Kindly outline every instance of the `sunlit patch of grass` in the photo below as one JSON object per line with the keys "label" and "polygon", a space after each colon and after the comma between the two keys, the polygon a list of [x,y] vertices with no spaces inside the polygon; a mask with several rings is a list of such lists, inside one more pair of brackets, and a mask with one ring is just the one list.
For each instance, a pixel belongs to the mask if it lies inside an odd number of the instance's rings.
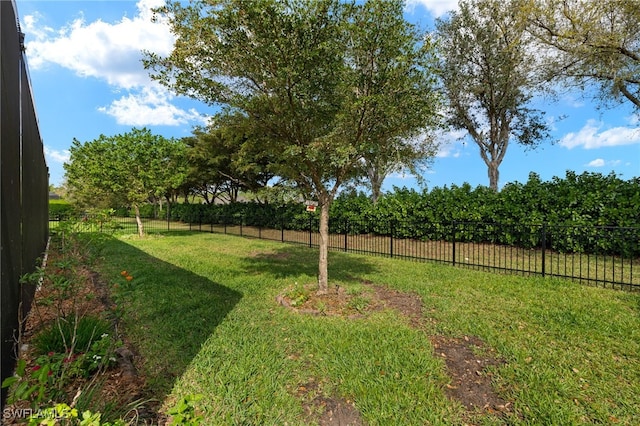
{"label": "sunlit patch of grass", "polygon": [[303,405],[306,399],[297,392],[301,385],[313,388],[314,395],[336,396],[353,402],[367,424],[460,424],[467,420],[461,406],[445,397],[444,389],[448,379],[443,361],[434,355],[428,335],[478,336],[505,361],[494,372],[495,389],[513,405],[514,413],[504,418],[478,413],[471,418],[476,424],[633,424],[640,415],[640,308],[638,295],[577,285],[566,281],[509,276],[385,258],[375,258],[330,252],[330,279],[348,294],[366,300],[365,281],[422,296],[425,327],[415,329],[394,310],[377,311],[363,317],[311,316],[289,311],[274,300],[286,289],[315,282],[317,251],[303,247],[216,234],[170,234],[152,238],[112,239],[103,241],[101,273],[115,283],[124,268],[135,277],[127,291],[116,297],[123,310],[124,331],[135,343],[144,360],[143,371],[156,395],[173,399],[192,394],[203,394],[199,408],[206,412],[207,424],[309,424]]}

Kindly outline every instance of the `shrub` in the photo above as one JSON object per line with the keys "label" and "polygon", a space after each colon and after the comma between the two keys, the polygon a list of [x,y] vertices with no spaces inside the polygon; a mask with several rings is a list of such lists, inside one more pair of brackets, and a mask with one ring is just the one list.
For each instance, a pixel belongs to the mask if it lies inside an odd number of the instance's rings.
{"label": "shrub", "polygon": [[65,218],[71,216],[76,212],[74,206],[67,201],[60,199],[56,200],[49,200],[49,217],[54,218]]}

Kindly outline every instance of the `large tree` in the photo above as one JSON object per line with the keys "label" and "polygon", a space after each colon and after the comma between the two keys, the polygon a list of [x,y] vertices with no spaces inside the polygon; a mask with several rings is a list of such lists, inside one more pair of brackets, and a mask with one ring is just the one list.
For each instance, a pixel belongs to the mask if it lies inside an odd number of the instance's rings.
{"label": "large tree", "polygon": [[[329,208],[338,190],[343,184],[364,174],[365,155],[378,151],[386,153],[397,150],[396,142],[417,136],[431,121],[438,106],[430,67],[432,50],[413,26],[403,20],[403,4],[400,0],[345,3],[335,0],[219,0],[215,1],[194,1],[188,6],[173,1],[158,11],[168,19],[177,38],[173,51],[167,58],[147,53],[146,65],[154,77],[177,92],[195,97],[209,103],[224,106],[230,113],[244,115],[252,127],[252,133],[261,135],[262,149],[277,157],[275,174],[296,183],[306,196],[318,200],[320,208],[319,293],[328,290],[328,272],[327,265]],[[379,48],[361,53],[371,41],[381,36]]]}
{"label": "large tree", "polygon": [[[381,194],[381,187],[386,177],[393,172],[408,171],[420,178],[424,168],[437,153],[436,140],[428,133],[415,134],[408,138],[389,125],[373,125],[378,120],[384,122],[389,117],[394,115],[397,103],[411,101],[402,93],[385,93],[384,89],[392,89],[390,83],[398,76],[407,71],[406,68],[393,66],[399,53],[399,45],[410,43],[411,33],[405,33],[398,27],[406,24],[395,14],[384,13],[387,6],[374,1],[369,7],[364,8],[354,15],[352,29],[356,34],[347,40],[351,58],[362,74],[352,83],[358,95],[358,102],[371,103],[368,121],[365,125],[369,130],[366,137],[370,139],[369,148],[363,154],[365,172],[363,183],[370,189],[372,201],[376,203]],[[428,116],[423,117],[426,122],[425,129],[437,126],[439,117],[432,110]],[[411,121],[416,121],[417,117],[410,117]],[[387,32],[376,28],[386,28]],[[424,47],[430,47],[429,42]],[[419,108],[416,113],[422,113]]]}
{"label": "large tree", "polygon": [[83,143],[74,138],[70,151],[70,160],[64,164],[67,186],[74,201],[82,206],[101,207],[115,207],[124,205],[132,207],[135,212],[139,235],[143,237],[144,231],[139,208],[141,204],[165,195],[170,189],[178,187],[187,171],[177,165],[174,154],[182,151],[179,141],[152,134],[147,128],[139,129],[134,128],[130,132],[113,136],[100,135],[97,139]]}
{"label": "large tree", "polygon": [[530,31],[547,51],[545,57],[544,68],[549,79],[560,79],[573,87],[577,86],[583,88],[593,85],[600,86],[599,97],[604,105],[624,101],[631,102],[635,109],[640,109],[640,2],[632,0],[522,0],[520,4],[522,13],[528,20]]}
{"label": "large tree", "polygon": [[189,161],[188,181],[191,186],[191,190],[204,197],[206,203],[212,203],[217,199],[222,199],[227,202],[236,202],[240,191],[247,191],[255,193],[265,187],[274,176],[270,167],[274,160],[271,154],[262,150],[258,142],[259,135],[251,135],[249,126],[246,126],[247,119],[243,117],[228,117],[225,122],[215,121],[207,128],[194,128],[193,136],[183,139],[188,146],[187,153]]}
{"label": "large tree", "polygon": [[511,140],[532,148],[549,137],[548,127],[544,120],[543,112],[530,108],[529,104],[537,88],[536,62],[530,47],[525,23],[515,11],[514,0],[464,0],[459,3],[459,11],[451,13],[450,17],[436,21],[436,33],[441,53],[441,77],[444,91],[449,102],[448,120],[453,129],[466,130],[479,148],[480,154],[488,169],[489,185],[493,190],[498,191],[499,169]]}
{"label": "large tree", "polygon": [[193,131],[193,136],[184,139],[187,149],[189,164],[187,183],[191,193],[201,196],[207,204],[213,204],[215,200],[225,197],[227,202],[235,202],[239,191],[241,187],[236,180],[228,177],[232,175],[232,157],[236,146],[219,130],[198,128]]}

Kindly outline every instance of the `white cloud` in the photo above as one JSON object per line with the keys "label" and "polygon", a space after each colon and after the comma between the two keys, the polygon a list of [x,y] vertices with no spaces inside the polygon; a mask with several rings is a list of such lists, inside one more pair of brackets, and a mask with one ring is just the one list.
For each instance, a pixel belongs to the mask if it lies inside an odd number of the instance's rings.
{"label": "white cloud", "polygon": [[48,26],[41,24],[42,16],[37,12],[32,15],[28,15],[23,18],[23,23],[24,27],[23,30],[27,30],[29,34],[33,36],[37,39],[45,39],[55,33],[54,29]]}
{"label": "white cloud", "polygon": [[562,96],[562,101],[569,106],[573,108],[581,108],[585,106],[585,102],[584,99],[577,98],[574,93],[565,93],[563,97]]}
{"label": "white cloud", "polygon": [[592,167],[597,168],[608,166],[613,167],[617,166],[621,164],[621,160],[615,160],[605,161],[604,159],[598,158],[599,159],[595,159],[585,165],[588,167]]}
{"label": "white cloud", "polygon": [[417,5],[421,5],[431,12],[434,17],[439,17],[443,15],[452,10],[457,10],[458,6],[458,0],[407,0],[407,8],[411,9]]}
{"label": "white cloud", "polygon": [[387,178],[391,179],[404,180],[408,180],[413,179],[412,175],[405,171],[402,171],[398,172],[394,172],[388,175]]}
{"label": "white cloud", "polygon": [[126,17],[115,23],[109,23],[99,20],[89,23],[85,22],[84,17],[80,17],[59,30],[40,26],[38,22],[41,17],[37,14],[26,16],[24,20],[25,30],[36,39],[26,43],[26,48],[30,69],[35,70],[41,69],[50,64],[56,64],[70,70],[83,77],[93,77],[106,81],[111,85],[126,89],[143,86],[151,82],[148,73],[142,66],[142,50],[152,51],[162,55],[169,55],[173,46],[174,38],[165,22],[152,22],[150,8],[163,4],[163,0],[141,0],[137,3],[138,13],[132,20]]}
{"label": "white cloud", "polygon": [[125,125],[139,126],[152,125],[166,125],[173,126],[187,124],[193,122],[198,122],[201,124],[206,124],[206,117],[193,110],[186,111],[177,107],[170,102],[173,98],[163,87],[144,87],[140,92],[132,93],[113,101],[108,107],[100,107],[99,111],[103,112],[115,118],[118,124]]}
{"label": "white cloud", "polygon": [[604,125],[602,122],[598,122],[590,118],[587,122],[584,127],[577,132],[570,132],[560,139],[560,145],[571,150],[576,147],[581,147],[585,149],[595,149],[605,147],[628,145],[640,143],[640,128],[622,127],[615,127],[601,131]]}
{"label": "white cloud", "polygon": [[69,150],[63,150],[61,151],[52,149],[44,145],[44,153],[48,164],[55,163],[64,163],[68,161],[70,157],[70,153]]}
{"label": "white cloud", "polygon": [[448,158],[450,157],[457,158],[461,156],[460,142],[450,141],[452,142],[447,142],[439,146],[438,152],[436,154],[436,158]]}
{"label": "white cloud", "polygon": [[436,137],[436,141],[439,141],[438,151],[436,154],[436,158],[448,158],[450,157],[457,158],[461,156],[464,145],[464,140],[467,135],[467,132],[463,130],[456,130],[439,133]]}
{"label": "white cloud", "polygon": [[143,50],[151,51],[163,56],[170,54],[175,39],[165,22],[160,19],[152,23],[152,8],[163,5],[165,0],[139,0],[136,5],[138,12],[132,19],[125,16],[116,22],[110,23],[99,20],[89,23],[81,16],[58,30],[39,24],[44,18],[38,14],[24,16],[25,29],[35,40],[27,42],[26,46],[30,69],[34,71],[41,70],[52,64],[66,68],[81,77],[92,77],[105,82],[117,92],[124,91],[124,95],[98,110],[115,118],[118,124],[139,126],[152,125],[181,125],[195,122],[205,124],[204,118],[194,110],[185,111],[172,104],[174,98],[168,91],[152,81],[142,64]]}

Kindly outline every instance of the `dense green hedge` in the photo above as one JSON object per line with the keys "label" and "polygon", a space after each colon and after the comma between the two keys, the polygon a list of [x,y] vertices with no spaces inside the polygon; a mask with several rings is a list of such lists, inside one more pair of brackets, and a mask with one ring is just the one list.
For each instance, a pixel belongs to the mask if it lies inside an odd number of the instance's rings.
{"label": "dense green hedge", "polygon": [[279,229],[283,226],[287,229],[302,229],[307,230],[309,225],[309,213],[306,213],[304,205],[295,203],[279,206],[268,204],[260,204],[253,202],[220,205],[192,204],[184,204],[172,205],[170,211],[171,219],[186,222],[207,224],[212,223],[225,223],[231,225],[259,226]]}
{"label": "dense green hedge", "polygon": [[[486,242],[527,247],[539,247],[544,243],[546,247],[565,252],[584,252],[617,253],[636,256],[640,254],[640,177],[624,181],[614,174],[583,173],[579,175],[568,171],[565,177],[544,182],[533,172],[526,183],[508,183],[498,194],[483,186],[473,188],[468,184],[421,191],[399,187],[383,195],[375,206],[364,193],[344,193],[336,198],[330,213],[330,231],[338,233],[391,235],[397,238],[451,240],[455,234],[456,241]],[[317,213],[307,213],[303,204],[278,206],[253,203],[237,203],[225,205],[180,204],[171,207],[171,219],[187,222],[239,224],[299,230],[317,229]],[[625,228],[615,230],[603,227]]]}
{"label": "dense green hedge", "polygon": [[511,224],[536,224],[549,223],[563,225],[640,226],[640,177],[624,181],[614,174],[607,175],[588,173],[578,175],[568,171],[564,179],[556,178],[548,182],[541,181],[538,175],[532,173],[526,183],[508,183],[498,194],[483,186],[472,188],[469,184],[440,188],[421,192],[404,188],[385,194],[375,207],[364,194],[339,197],[333,205],[332,218],[343,217],[377,221],[393,219],[398,221],[410,219],[420,222],[449,222],[454,221]]}
{"label": "dense green hedge", "polygon": [[74,214],[75,212],[74,206],[67,201],[62,199],[49,199],[49,217],[54,218],[62,218],[67,217]]}
{"label": "dense green hedge", "polygon": [[[141,218],[166,218],[166,204],[163,204],[162,209],[160,206],[153,204],[147,204],[139,207],[140,213]],[[135,213],[132,208],[124,207],[120,207],[115,209],[114,215],[120,217],[135,217]]]}
{"label": "dense green hedge", "polygon": [[562,252],[581,252],[622,254],[626,256],[640,256],[640,177],[625,181],[613,174],[607,175],[588,173],[578,175],[568,171],[564,179],[556,178],[548,182],[542,182],[537,174],[531,174],[527,183],[509,183],[498,194],[482,186],[474,188],[467,184],[419,192],[411,189],[401,188],[387,194],[374,207],[364,194],[339,197],[333,205],[331,220],[340,222],[349,220],[349,231],[353,233],[366,233],[391,234],[399,238],[452,239],[454,234],[457,241],[487,242],[531,248],[544,246]]}

